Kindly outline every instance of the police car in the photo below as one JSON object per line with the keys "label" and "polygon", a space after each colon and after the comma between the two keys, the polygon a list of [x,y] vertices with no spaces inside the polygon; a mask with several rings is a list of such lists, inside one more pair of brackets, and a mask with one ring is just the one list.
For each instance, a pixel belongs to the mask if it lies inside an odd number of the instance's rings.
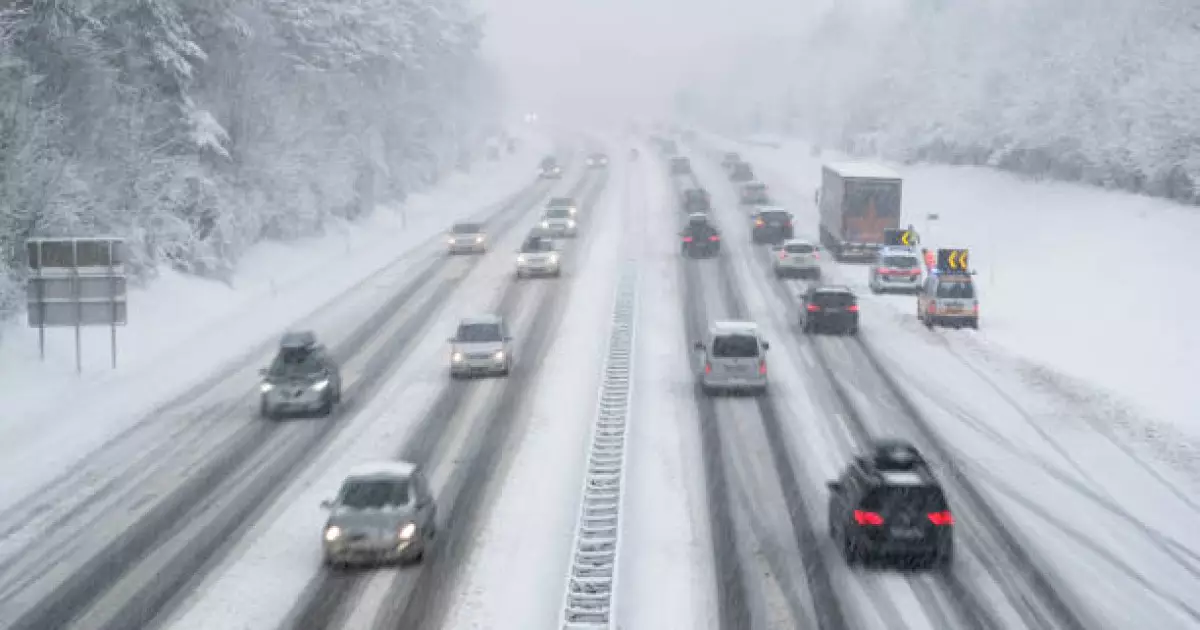
{"label": "police car", "polygon": [[898,557],[908,562],[944,566],[952,561],[954,550],[954,518],[940,484],[917,449],[910,444],[897,440],[874,441],[868,452],[855,458],[837,479],[827,483],[830,493],[828,515],[829,534],[849,564],[885,557]]}
{"label": "police car", "polygon": [[952,265],[951,257],[958,256],[965,261],[967,250],[952,250],[942,249],[938,251],[936,267],[932,269],[918,292],[917,309],[917,319],[929,327],[936,325],[958,327],[967,326],[976,330],[979,325],[979,303],[977,291],[973,281],[974,272],[963,269],[965,264]]}
{"label": "police car", "polygon": [[891,246],[881,249],[869,269],[869,288],[874,293],[893,291],[915,292],[920,290],[922,274],[920,257],[912,248],[901,246]]}

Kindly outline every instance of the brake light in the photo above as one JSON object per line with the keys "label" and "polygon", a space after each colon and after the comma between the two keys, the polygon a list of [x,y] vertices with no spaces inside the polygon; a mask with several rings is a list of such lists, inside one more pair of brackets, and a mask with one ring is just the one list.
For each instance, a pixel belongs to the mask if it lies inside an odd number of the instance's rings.
{"label": "brake light", "polygon": [[693,238],[689,236],[685,237],[683,237],[683,242],[688,243],[692,242],[693,240]]}
{"label": "brake light", "polygon": [[712,371],[712,367],[711,363],[706,361],[705,366],[705,373],[710,375]]}
{"label": "brake light", "polygon": [[755,225],[760,227],[764,225],[765,225],[765,221],[762,219],[756,219],[755,224]]}
{"label": "brake light", "polygon": [[787,258],[787,254],[784,250],[779,253],[779,259],[782,260],[786,260]]}
{"label": "brake light", "polygon": [[715,235],[711,236],[709,238],[710,241],[715,242],[720,240],[720,237]]}
{"label": "brake light", "polygon": [[859,312],[859,306],[857,305],[852,305],[847,308],[847,312],[851,312],[855,313]]}
{"label": "brake light", "polygon": [[927,309],[927,313],[936,313],[936,303],[931,301],[928,306]]}
{"label": "brake light", "polygon": [[979,311],[979,305],[977,302],[973,307],[974,314],[978,315]]}
{"label": "brake light", "polygon": [[806,308],[808,312],[816,312],[820,310],[820,306],[819,306],[815,304],[808,304]]}
{"label": "brake light", "polygon": [[882,275],[891,275],[897,271],[890,268],[882,267],[884,268],[879,268],[878,273]]}
{"label": "brake light", "polygon": [[784,224],[785,227],[790,227],[792,226],[792,222],[789,220],[790,221],[786,221]]}
{"label": "brake light", "polygon": [[952,526],[954,523],[954,519],[950,511],[942,511],[938,512],[930,513],[927,515],[931,523],[936,526]]}
{"label": "brake light", "polygon": [[814,253],[816,252],[812,253],[812,257],[815,259],[819,259],[820,257],[819,253]]}
{"label": "brake light", "polygon": [[860,510],[855,510],[853,514],[857,524],[861,526],[882,526],[884,521],[881,515],[875,512],[864,511]]}
{"label": "brake light", "polygon": [[760,359],[759,368],[759,375],[767,375],[767,365],[764,359]]}

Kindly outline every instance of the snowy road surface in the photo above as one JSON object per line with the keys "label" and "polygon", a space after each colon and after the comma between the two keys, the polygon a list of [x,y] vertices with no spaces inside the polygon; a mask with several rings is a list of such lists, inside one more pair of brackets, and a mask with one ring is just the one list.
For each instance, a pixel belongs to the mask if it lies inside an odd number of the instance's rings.
{"label": "snowy road surface", "polygon": [[[1128,443],[1095,398],[1075,396],[1064,382],[1031,379],[1028,367],[988,340],[988,331],[930,331],[912,321],[913,297],[870,295],[861,267],[825,262],[824,277],[851,285],[862,297],[862,331],[858,337],[805,336],[795,325],[796,296],[807,283],[774,278],[768,248],[750,244],[749,225],[716,160],[729,143],[713,137],[685,147],[696,174],[674,177],[643,138],[572,136],[559,156],[573,155],[563,181],[511,180],[457,215],[487,216],[492,247],[484,256],[444,256],[438,239],[414,246],[399,262],[361,262],[361,279],[306,303],[309,311],[338,296],[309,319],[342,363],[347,403],[331,418],[271,422],[256,418],[255,370],[271,353],[261,339],[217,363],[184,396],[148,416],[134,404],[74,447],[64,475],[31,476],[0,497],[0,626],[16,628],[170,628],[181,630],[368,628],[534,629],[558,627],[577,541],[593,423],[608,402],[600,392],[621,269],[633,264],[636,302],[615,570],[591,600],[613,628],[1061,629],[1200,627],[1200,544],[1191,525],[1200,513],[1188,467],[1161,461],[1166,450]],[[945,484],[956,519],[957,556],[945,571],[848,566],[828,535],[826,485],[871,438],[902,437],[920,446]],[[324,568],[319,543],[324,516],[318,505],[335,492],[346,470],[361,461],[400,458],[424,466],[438,500],[439,536],[420,565],[345,571]],[[694,387],[692,346],[712,320],[753,319],[769,341],[770,393],[763,397],[708,397]],[[516,363],[508,378],[449,380],[445,340],[461,316],[501,312],[514,332]],[[572,194],[580,203],[580,235],[564,242],[564,273],[560,278],[514,279],[514,251],[548,197]],[[679,190],[698,184],[710,190],[724,238],[719,258],[689,261],[678,254]],[[796,215],[799,235],[813,236],[816,225],[808,182],[795,183],[767,149],[754,149],[760,174]],[[580,156],[597,147],[616,158],[608,169],[585,169]],[[27,424],[9,435],[40,448],[44,439]],[[641,160],[626,158],[630,143],[641,148]]]}

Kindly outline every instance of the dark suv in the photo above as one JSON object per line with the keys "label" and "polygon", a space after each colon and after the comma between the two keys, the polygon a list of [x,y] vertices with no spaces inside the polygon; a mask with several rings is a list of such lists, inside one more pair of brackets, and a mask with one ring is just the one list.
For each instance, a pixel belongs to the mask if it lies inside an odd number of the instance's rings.
{"label": "dark suv", "polygon": [[825,331],[833,331],[853,335],[857,334],[859,322],[859,308],[857,297],[849,287],[841,286],[811,286],[801,297],[802,302],[799,314],[799,325],[806,334]]}
{"label": "dark suv", "polygon": [[948,565],[953,559],[953,517],[941,486],[915,447],[901,440],[875,441],[870,452],[855,458],[837,480],[826,483],[830,491],[828,515],[829,534],[848,562],[852,563],[887,557],[902,557],[907,564]]}
{"label": "dark suv", "polygon": [[794,234],[793,215],[785,210],[774,209],[758,210],[754,213],[751,236],[754,243],[764,243],[779,244],[786,240],[793,238]]}

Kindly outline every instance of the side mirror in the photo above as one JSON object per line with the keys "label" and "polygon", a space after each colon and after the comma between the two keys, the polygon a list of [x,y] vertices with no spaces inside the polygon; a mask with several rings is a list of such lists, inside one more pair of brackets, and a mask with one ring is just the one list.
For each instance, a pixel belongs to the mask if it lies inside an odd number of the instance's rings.
{"label": "side mirror", "polygon": [[693,345],[693,349],[697,351],[703,351],[705,348],[705,344],[701,341],[696,341]]}
{"label": "side mirror", "polygon": [[828,489],[832,492],[840,492],[842,488],[841,481],[828,481],[826,485]]}
{"label": "side mirror", "polygon": [[768,342],[764,340],[762,343],[762,347],[764,351],[769,350],[770,346],[769,342]]}
{"label": "side mirror", "polygon": [[333,502],[327,499],[320,502],[320,507],[325,510],[330,510],[333,506]]}

